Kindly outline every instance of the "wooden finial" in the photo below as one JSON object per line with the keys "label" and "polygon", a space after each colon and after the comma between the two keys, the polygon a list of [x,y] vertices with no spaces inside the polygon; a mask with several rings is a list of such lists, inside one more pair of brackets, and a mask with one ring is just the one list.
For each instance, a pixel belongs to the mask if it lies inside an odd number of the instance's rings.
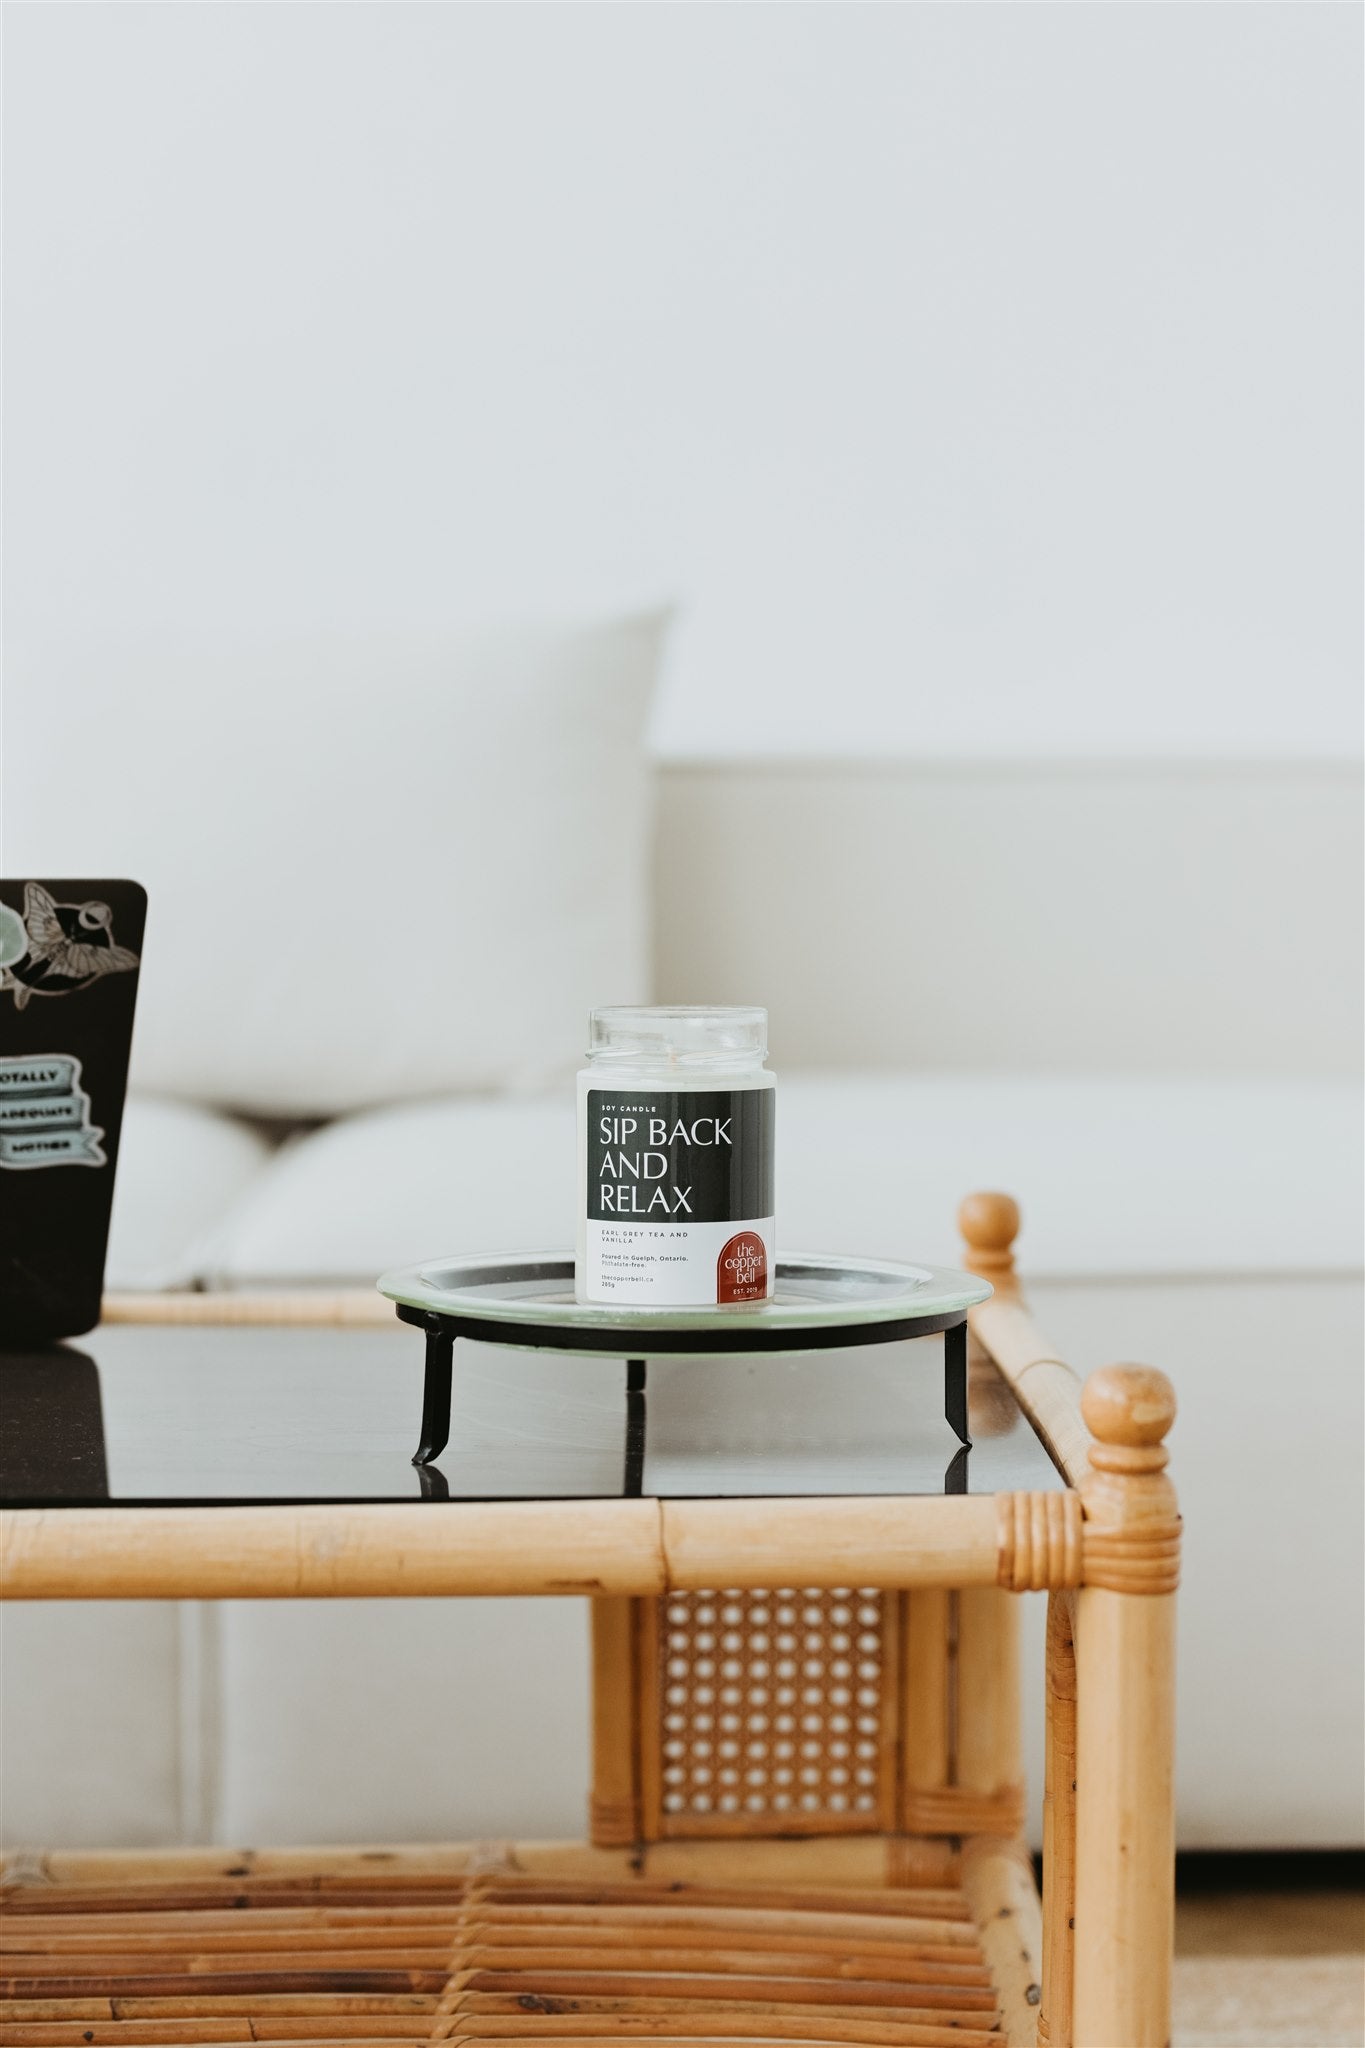
{"label": "wooden finial", "polygon": [[1099,1369],[1086,1380],[1082,1396],[1082,1416],[1095,1441],[1090,1454],[1092,1465],[1103,1471],[1161,1471],[1168,1459],[1163,1441],[1176,1417],[1176,1397],[1169,1378],[1153,1367],[1115,1365]]}
{"label": "wooden finial", "polygon": [[1163,1594],[1174,1591],[1179,1577],[1180,1525],[1175,1491],[1165,1470],[1169,1458],[1163,1440],[1176,1416],[1176,1398],[1170,1382],[1162,1372],[1142,1366],[1109,1366],[1090,1375],[1082,1394],[1082,1416],[1093,1437],[1089,1450],[1090,1469],[1080,1489],[1084,1506],[1083,1584],[1122,1593]]}
{"label": "wooden finial", "polygon": [[1020,1226],[1020,1212],[1017,1202],[1006,1193],[982,1191],[971,1194],[961,1203],[958,1214],[959,1228],[968,1246],[964,1262],[967,1269],[993,1282],[998,1290],[1014,1286],[1014,1261],[1012,1247]]}

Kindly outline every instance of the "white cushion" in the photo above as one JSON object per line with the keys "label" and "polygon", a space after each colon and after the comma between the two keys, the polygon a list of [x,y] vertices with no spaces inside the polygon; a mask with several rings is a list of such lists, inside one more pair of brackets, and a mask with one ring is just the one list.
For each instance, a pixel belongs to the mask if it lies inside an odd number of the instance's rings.
{"label": "white cushion", "polygon": [[[590,1752],[587,1602],[575,1599],[488,1598],[455,1602],[421,1599],[223,1602],[219,1611],[223,1742],[215,1818],[217,1839],[236,1842],[447,1841],[486,1837],[581,1837],[584,1824],[584,1761]],[[550,1686],[526,1682],[531,1647],[554,1677]]]}
{"label": "white cushion", "polygon": [[[1019,1261],[1035,1277],[1348,1271],[1360,1265],[1359,1090],[1350,1084],[779,1075],[778,1114],[778,1236],[785,1249],[834,1250],[953,1263],[961,1256],[953,1215],[960,1196],[978,1186],[1016,1190],[1026,1207]],[[236,1207],[214,1240],[210,1278],[224,1284],[370,1280],[384,1267],[456,1250],[568,1246],[574,1237],[574,1109],[567,1089],[537,1100],[415,1103],[350,1118],[286,1146]]]}
{"label": "white cushion", "polygon": [[955,1262],[961,1253],[953,1209],[961,1195],[979,1187],[1017,1193],[1025,1209],[1018,1256],[1023,1272],[1042,1278],[1357,1270],[1361,1264],[1360,1087],[1354,1083],[1153,1078],[926,1076],[795,1077],[779,1100],[779,1231],[783,1241]]}
{"label": "white cushion", "polygon": [[185,1839],[187,1791],[195,1763],[193,1723],[179,1689],[189,1676],[187,1605],[169,1601],[63,1601],[10,1602],[5,1610],[0,1682],[6,1764],[4,1835],[8,1847],[87,1848],[93,1843],[143,1848]]}
{"label": "white cushion", "polygon": [[440,637],[144,645],[10,656],[6,858],[11,873],[135,876],[149,888],[149,910],[133,1072],[144,1090],[299,1117],[445,1090],[537,1086],[575,1066],[593,1003],[647,999],[649,775],[641,744],[663,622],[653,616],[591,628],[521,627]]}
{"label": "white cushion", "polygon": [[106,1270],[106,1285],[115,1291],[186,1287],[198,1278],[204,1261],[201,1242],[260,1175],[275,1149],[257,1130],[215,1112],[190,1104],[131,1096],[126,1105],[120,1141]]}
{"label": "white cushion", "polygon": [[287,1143],[226,1219],[209,1244],[205,1277],[211,1285],[372,1281],[383,1268],[464,1246],[492,1249],[572,1243],[576,1115],[571,1089],[550,1098],[416,1102],[359,1114]]}

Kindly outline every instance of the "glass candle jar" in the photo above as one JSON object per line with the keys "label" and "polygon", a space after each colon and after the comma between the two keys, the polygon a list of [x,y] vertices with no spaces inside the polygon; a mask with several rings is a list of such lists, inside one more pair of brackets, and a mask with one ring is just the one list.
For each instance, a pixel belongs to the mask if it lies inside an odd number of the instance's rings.
{"label": "glass candle jar", "polygon": [[591,1013],[588,1065],[578,1076],[579,1197],[576,1266],[577,1299],[630,1307],[729,1305],[771,1297],[775,1276],[773,1169],[775,1078],[765,1067],[768,1016],[763,1007],[608,1007]]}

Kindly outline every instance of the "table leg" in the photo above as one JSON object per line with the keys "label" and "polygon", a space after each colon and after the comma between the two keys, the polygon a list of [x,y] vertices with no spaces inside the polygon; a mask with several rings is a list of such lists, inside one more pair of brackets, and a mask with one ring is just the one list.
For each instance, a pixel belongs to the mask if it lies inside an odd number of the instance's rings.
{"label": "table leg", "polygon": [[645,1398],[646,1360],[628,1360],[626,1377],[626,1427],[623,1495],[629,1498],[638,1498],[642,1495],[646,1428],[646,1403]]}
{"label": "table leg", "polygon": [[420,1443],[412,1462],[420,1467],[430,1464],[445,1447],[449,1439],[451,1414],[453,1350],[454,1334],[439,1326],[428,1326],[426,1336],[423,1405]]}
{"label": "table leg", "polygon": [[946,1418],[963,1446],[970,1446],[971,1441],[968,1426],[968,1329],[965,1321],[944,1331],[945,1409]]}

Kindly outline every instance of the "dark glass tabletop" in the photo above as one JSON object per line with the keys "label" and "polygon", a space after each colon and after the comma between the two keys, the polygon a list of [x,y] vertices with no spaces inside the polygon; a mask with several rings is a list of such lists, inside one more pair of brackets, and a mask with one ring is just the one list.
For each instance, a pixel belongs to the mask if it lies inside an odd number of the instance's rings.
{"label": "dark glass tabletop", "polygon": [[0,1491],[7,1505],[334,1503],[647,1497],[695,1498],[980,1493],[1060,1488],[1063,1483],[993,1367],[973,1368],[970,1383],[970,1449],[963,1450],[943,1416],[943,1337],[800,1355],[648,1359],[643,1390],[627,1391],[627,1364],[619,1358],[523,1352],[461,1340],[456,1349],[451,1440],[435,1464],[420,1472],[410,1463],[423,1381],[422,1344],[398,1323],[389,1328],[106,1326],[70,1345],[0,1356]]}

